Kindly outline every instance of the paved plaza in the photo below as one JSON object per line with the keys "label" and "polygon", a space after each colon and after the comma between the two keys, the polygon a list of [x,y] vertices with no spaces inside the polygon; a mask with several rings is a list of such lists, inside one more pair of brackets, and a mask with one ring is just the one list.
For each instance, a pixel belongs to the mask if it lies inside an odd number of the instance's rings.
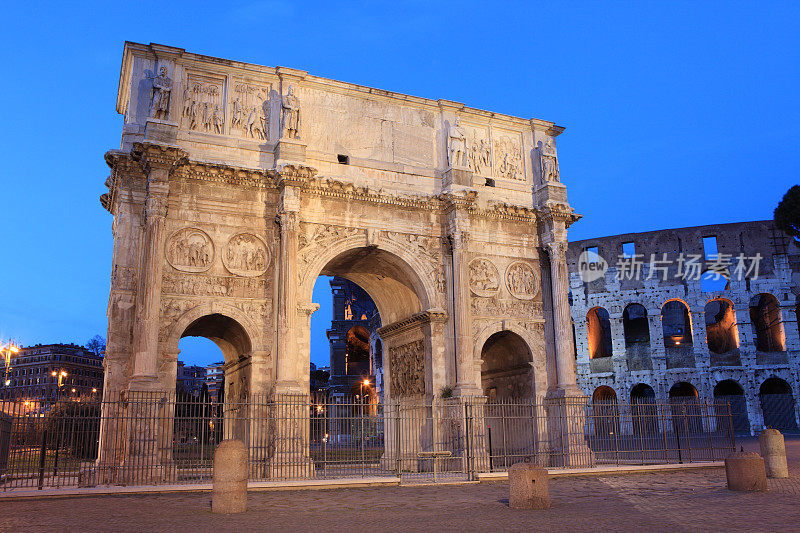
{"label": "paved plaza", "polygon": [[[250,492],[246,514],[225,516],[210,514],[210,493],[160,494],[3,501],[0,528],[4,531],[282,531],[529,531],[535,529],[571,531],[627,531],[631,530],[672,531],[800,531],[800,469],[797,461],[792,461],[790,480],[769,480],[770,493],[734,493],[726,490],[724,469],[718,468],[678,472],[555,478],[551,480],[552,509],[545,511],[522,511],[510,509],[507,504],[508,488],[505,482],[458,485],[379,487],[325,490]],[[788,443],[795,453],[800,449],[800,441]]]}

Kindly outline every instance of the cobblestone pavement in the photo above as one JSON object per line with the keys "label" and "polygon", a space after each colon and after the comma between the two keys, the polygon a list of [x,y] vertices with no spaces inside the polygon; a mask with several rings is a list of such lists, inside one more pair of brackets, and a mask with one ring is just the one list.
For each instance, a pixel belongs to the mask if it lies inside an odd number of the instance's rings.
{"label": "cobblestone pavement", "polygon": [[475,484],[402,487],[370,487],[334,490],[250,492],[246,514],[225,516],[210,514],[210,493],[132,495],[4,501],[0,513],[0,529],[10,531],[277,531],[289,529],[293,531],[525,531],[542,528],[569,531],[627,531],[631,530],[676,531],[720,530],[725,531],[787,531],[800,529],[800,510],[797,483],[770,483],[770,493],[734,493],[726,490],[724,471],[718,468],[690,472],[641,474],[593,477],[556,478],[551,480],[552,509],[545,511],[518,511],[507,507],[508,488],[505,482]]}
{"label": "cobblestone pavement", "polygon": [[[769,481],[770,493],[735,493],[726,490],[724,470],[720,468],[664,473],[572,477],[550,479],[553,507],[546,511],[514,511],[507,506],[508,490],[506,482],[457,485],[377,487],[325,490],[250,492],[246,514],[225,516],[210,514],[210,494],[202,493],[102,496],[2,501],[0,505],[0,531],[269,531],[433,531],[527,531],[534,529],[573,531],[800,531],[800,438],[786,439],[791,479]],[[758,450],[758,441],[750,439],[738,443],[748,450]]]}

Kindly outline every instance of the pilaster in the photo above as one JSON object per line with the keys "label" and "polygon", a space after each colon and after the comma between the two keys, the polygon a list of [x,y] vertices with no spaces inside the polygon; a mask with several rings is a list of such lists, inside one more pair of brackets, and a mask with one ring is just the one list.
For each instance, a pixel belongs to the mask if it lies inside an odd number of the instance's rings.
{"label": "pilaster", "polygon": [[134,351],[133,375],[130,388],[136,390],[150,390],[158,387],[158,343],[159,315],[162,275],[164,259],[165,223],[168,208],[169,186],[170,175],[179,166],[187,162],[187,154],[178,147],[149,143],[137,143],[134,147],[132,153],[133,158],[139,161],[147,177],[143,235],[141,251],[140,272],[136,294],[136,312],[133,337]]}
{"label": "pilaster", "polygon": [[298,330],[298,308],[297,289],[298,281],[297,258],[299,242],[299,229],[301,194],[302,187],[317,174],[313,168],[294,165],[287,165],[278,170],[278,186],[281,193],[277,219],[280,229],[280,239],[278,297],[278,334],[276,368],[276,392],[283,394],[299,394],[305,392],[304,387],[307,372],[298,371],[297,362],[299,345]]}

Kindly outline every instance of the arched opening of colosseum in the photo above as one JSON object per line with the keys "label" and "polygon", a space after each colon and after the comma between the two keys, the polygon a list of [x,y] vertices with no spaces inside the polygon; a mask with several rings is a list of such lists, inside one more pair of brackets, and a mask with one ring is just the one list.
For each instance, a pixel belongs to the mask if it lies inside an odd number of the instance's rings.
{"label": "arched opening of colosseum", "polygon": [[[727,405],[730,411],[732,429],[735,434],[748,434],[750,431],[750,425],[747,410],[746,401],[743,388],[737,381],[730,379],[718,382],[715,386],[713,391],[714,399],[718,409],[722,409],[722,406]],[[727,411],[723,410],[717,414],[717,427],[719,431],[724,431],[728,424],[726,420]]]}
{"label": "arched opening of colosseum", "polygon": [[759,391],[759,396],[765,427],[783,430],[793,430],[797,429],[797,424],[795,410],[795,400],[790,385],[784,380],[774,376],[765,380],[762,384]]}
{"label": "arched opening of colosseum", "polygon": [[623,328],[625,340],[626,354],[629,370],[633,371],[640,370],[652,370],[652,362],[650,356],[650,338],[649,323],[646,309],[643,305],[636,303],[631,303],[623,310]]}
{"label": "arched opening of colosseum", "polygon": [[611,371],[612,367],[611,363],[612,347],[611,332],[609,316],[608,312],[602,307],[596,307],[589,310],[587,314],[587,328],[591,371],[596,372]]}
{"label": "arched opening of colosseum", "polygon": [[631,388],[630,399],[631,415],[634,432],[637,435],[656,435],[659,429],[658,422],[658,407],[655,392],[652,387],[646,384],[640,383]]}
{"label": "arched opening of colosseum", "polygon": [[527,399],[534,397],[534,387],[532,361],[532,354],[525,340],[516,333],[509,331],[500,331],[490,336],[484,344],[481,353],[481,380],[484,393],[489,400]]}
{"label": "arched opening of colosseum", "polygon": [[757,350],[761,352],[781,352],[785,350],[785,339],[781,315],[780,305],[776,297],[771,294],[764,293],[754,296],[750,303],[750,316]]}
{"label": "arched opening of colosseum", "polygon": [[669,300],[662,307],[661,311],[663,339],[666,356],[667,368],[682,368],[694,366],[693,345],[691,320],[688,307],[682,300]]}
{"label": "arched opening of colosseum", "polygon": [[712,355],[711,360],[712,366],[723,365],[739,365],[739,359],[738,349],[739,343],[739,336],[735,311],[730,300],[717,298],[709,301],[705,306],[706,337],[708,348]]}
{"label": "arched opening of colosseum", "polygon": [[612,438],[619,433],[619,407],[616,393],[613,388],[605,385],[601,385],[595,389],[592,395],[592,422],[594,426],[594,433],[596,437],[601,439]]}
{"label": "arched opening of colosseum", "polygon": [[671,387],[669,391],[669,397],[671,414],[671,418],[674,430],[680,435],[698,433],[702,431],[702,420],[698,401],[699,395],[697,389],[691,384],[687,382],[678,382]]}
{"label": "arched opening of colosseum", "polygon": [[[235,438],[246,439],[248,430],[246,417],[247,405],[251,400],[251,363],[250,358],[252,347],[249,335],[241,324],[228,316],[218,313],[211,313],[194,320],[184,330],[180,338],[202,337],[211,341],[219,348],[224,365],[220,366],[217,361],[207,367],[207,371],[212,373],[211,378],[206,374],[206,382],[195,395],[179,395],[175,404],[174,439],[182,444],[181,452],[186,453],[189,445],[210,446],[224,438]],[[183,341],[179,346],[187,346]]]}
{"label": "arched opening of colosseum", "polygon": [[669,300],[662,307],[662,327],[664,343],[665,348],[685,346],[691,346],[693,343],[691,321],[688,306],[683,302],[679,300]]}

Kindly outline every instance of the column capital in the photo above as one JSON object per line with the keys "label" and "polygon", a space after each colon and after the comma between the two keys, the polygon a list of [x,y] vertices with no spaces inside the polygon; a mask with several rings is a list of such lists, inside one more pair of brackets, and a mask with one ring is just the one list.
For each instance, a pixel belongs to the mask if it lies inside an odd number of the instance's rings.
{"label": "column capital", "polygon": [[281,231],[299,230],[299,211],[283,209],[275,216]]}
{"label": "column capital", "polygon": [[168,208],[168,198],[166,194],[148,194],[145,204],[145,220],[151,222],[158,218],[163,220],[166,216]]}
{"label": "column capital", "polygon": [[566,254],[568,246],[568,243],[564,241],[555,241],[544,244],[544,247],[550,259],[551,263],[560,262],[566,261]]}
{"label": "column capital", "polygon": [[[138,143],[134,143],[131,153],[133,159],[139,162],[144,172],[148,174],[148,179],[154,178],[166,180],[174,169],[188,162],[188,154],[182,149],[176,146],[149,142],[142,142]],[[152,176],[153,171],[159,171],[160,177]]]}

